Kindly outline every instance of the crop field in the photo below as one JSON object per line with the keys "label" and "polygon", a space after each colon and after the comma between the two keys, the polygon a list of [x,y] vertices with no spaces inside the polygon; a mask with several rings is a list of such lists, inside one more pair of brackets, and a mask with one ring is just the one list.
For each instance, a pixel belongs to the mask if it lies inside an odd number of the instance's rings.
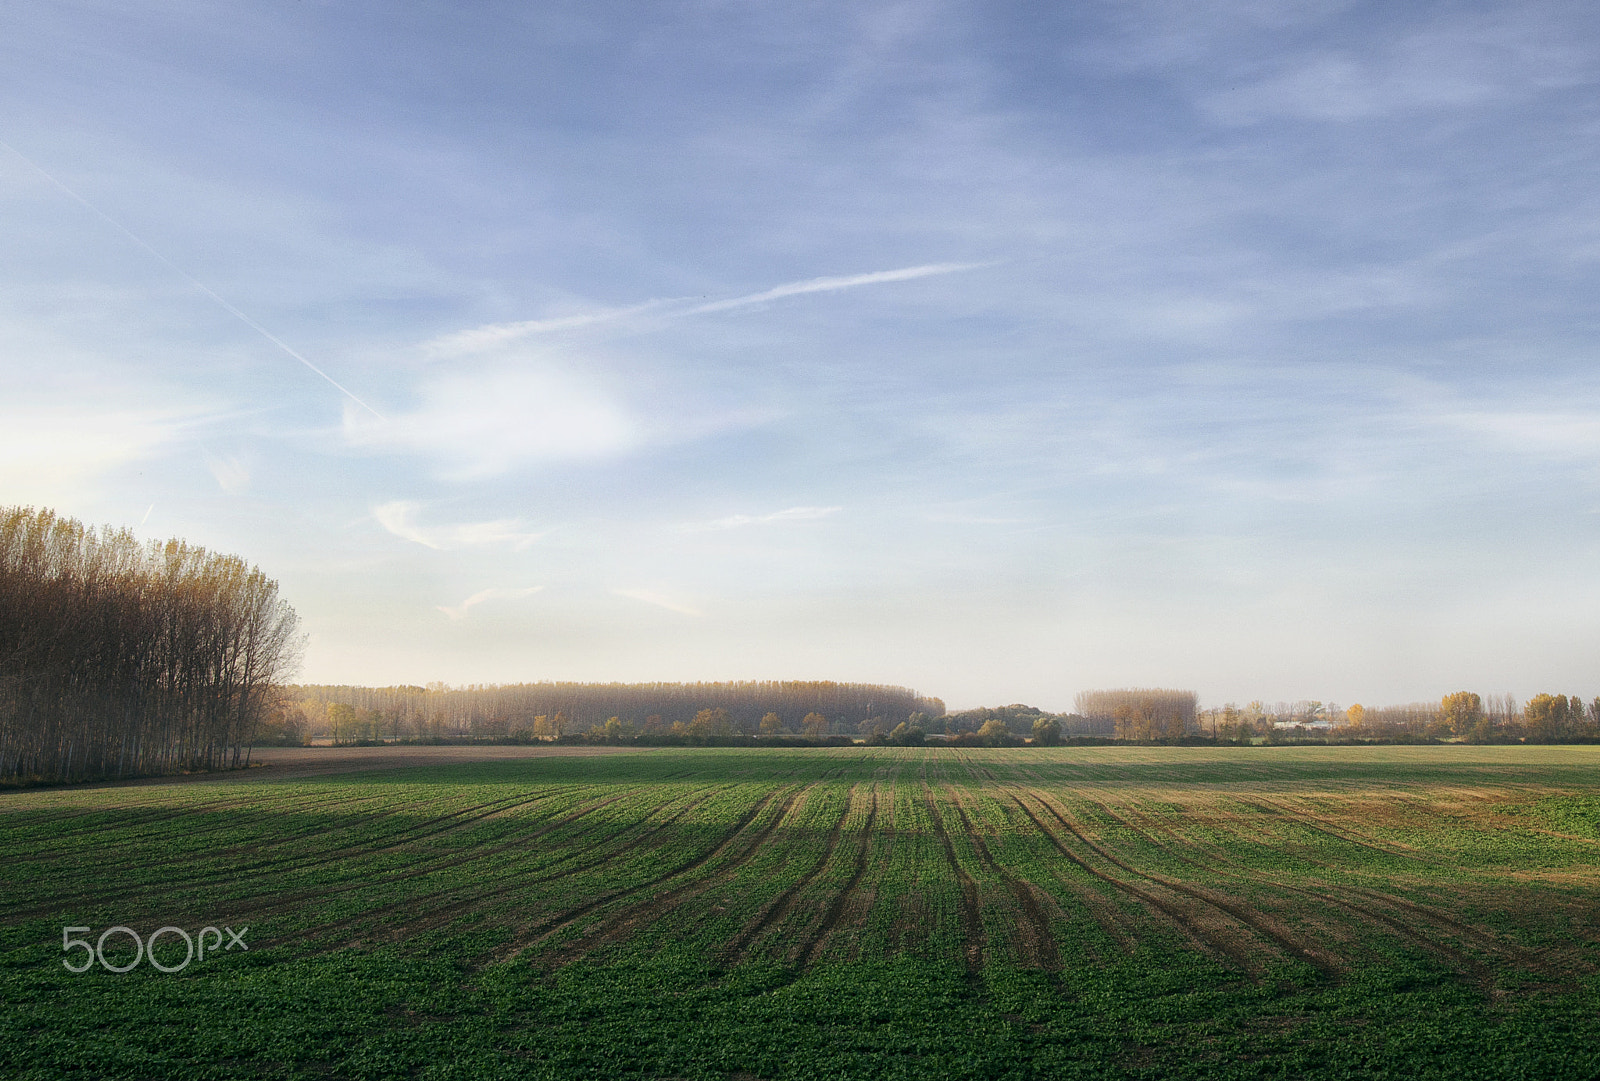
{"label": "crop field", "polygon": [[1600,1064],[1600,747],[1439,747],[1360,748],[668,749],[307,772],[271,768],[172,783],[11,792],[0,797],[0,1069],[20,1077],[678,1078],[1463,1077],[1594,1078]]}

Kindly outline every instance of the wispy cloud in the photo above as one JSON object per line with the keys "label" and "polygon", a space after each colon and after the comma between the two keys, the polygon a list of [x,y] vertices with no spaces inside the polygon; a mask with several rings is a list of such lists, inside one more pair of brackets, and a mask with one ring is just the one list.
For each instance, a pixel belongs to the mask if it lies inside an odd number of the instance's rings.
{"label": "wispy cloud", "polygon": [[0,487],[8,500],[62,502],[67,493],[91,488],[117,470],[135,462],[155,458],[187,438],[205,419],[199,416],[163,415],[152,410],[82,408],[75,403],[47,404],[30,398],[0,403]]}
{"label": "wispy cloud", "polygon": [[546,534],[528,531],[519,520],[511,519],[423,527],[416,520],[421,507],[417,502],[393,501],[372,508],[372,515],[384,529],[397,537],[437,550],[449,550],[503,546],[522,551]]}
{"label": "wispy cloud", "polygon": [[1528,455],[1559,458],[1587,458],[1600,454],[1600,419],[1589,413],[1565,411],[1503,411],[1481,410],[1444,414],[1437,418],[1443,425],[1491,439],[1505,449]]}
{"label": "wispy cloud", "polygon": [[236,457],[230,456],[224,457],[214,456],[208,453],[204,456],[207,468],[223,491],[231,495],[245,491],[249,487],[251,475],[247,466]]}
{"label": "wispy cloud", "polygon": [[535,369],[505,366],[485,372],[451,372],[420,387],[421,404],[415,409],[378,421],[349,408],[344,413],[344,435],[356,447],[413,453],[434,459],[441,475],[454,479],[486,478],[532,463],[602,457],[630,449],[641,436],[638,424],[606,390],[579,376],[552,366]]}
{"label": "wispy cloud", "polygon": [[843,506],[797,506],[762,515],[734,515],[705,522],[690,524],[684,528],[691,530],[722,530],[782,521],[821,519],[839,513]]}
{"label": "wispy cloud", "polygon": [[794,296],[841,291],[871,285],[893,283],[978,269],[993,265],[989,263],[936,263],[844,276],[819,277],[783,284],[752,294],[695,304],[688,298],[658,298],[635,304],[558,317],[490,324],[440,336],[423,343],[422,352],[433,358],[480,353],[529,337],[558,333],[650,315],[663,319],[674,319],[751,307]]}
{"label": "wispy cloud", "polygon": [[493,587],[479,591],[466,598],[457,606],[436,606],[442,612],[452,621],[464,619],[471,608],[490,600],[508,600],[519,599],[540,592],[544,586],[535,586],[522,588],[503,588]]}
{"label": "wispy cloud", "polygon": [[680,600],[655,591],[636,589],[612,589],[613,594],[663,608],[684,615],[698,618],[704,615],[702,611]]}
{"label": "wispy cloud", "polygon": [[1361,47],[1286,55],[1277,59],[1277,71],[1257,81],[1238,83],[1204,100],[1201,105],[1212,117],[1225,123],[1246,124],[1272,117],[1322,121],[1348,121],[1420,110],[1479,106],[1488,101],[1516,99],[1542,90],[1589,81],[1585,52],[1550,34],[1548,29],[1513,15],[1506,19],[1470,20],[1454,25],[1436,26]]}

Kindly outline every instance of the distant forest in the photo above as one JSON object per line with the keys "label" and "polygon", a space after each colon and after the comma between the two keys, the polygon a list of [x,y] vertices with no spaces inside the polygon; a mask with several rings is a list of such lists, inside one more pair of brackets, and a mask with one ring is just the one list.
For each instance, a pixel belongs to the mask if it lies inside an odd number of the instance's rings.
{"label": "distant forest", "polygon": [[261,742],[433,740],[640,742],[703,742],[786,739],[921,743],[926,739],[985,746],[1122,741],[1140,743],[1283,743],[1398,742],[1543,743],[1600,741],[1600,697],[1586,703],[1579,696],[1541,693],[1520,704],[1509,695],[1482,696],[1462,690],[1437,702],[1383,707],[1345,706],[1308,700],[1199,708],[1196,692],[1158,688],[1131,688],[1082,692],[1072,713],[1054,713],[1021,703],[946,713],[943,702],[901,687],[836,682],[750,682],[615,684],[553,683],[451,687],[440,684],[378,688],[312,685],[287,687],[279,706],[259,731]]}
{"label": "distant forest", "polygon": [[300,644],[295,613],[278,595],[278,584],[237,556],[217,554],[180,540],[142,543],[126,530],[94,529],[44,509],[0,507],[0,782],[107,778],[238,765],[245,759],[259,723],[276,705],[275,686],[294,671]]}
{"label": "distant forest", "polygon": [[903,723],[925,725],[945,712],[944,702],[903,687],[823,681],[738,681],[690,683],[596,683],[550,682],[451,688],[444,685],[375,687],[305,685],[286,687],[283,703],[266,730],[267,737],[289,743],[320,737],[342,742],[405,739],[503,739],[552,740],[580,736],[614,721],[612,732],[664,736],[689,732],[715,738],[744,735],[852,735],[880,728],[888,731]]}

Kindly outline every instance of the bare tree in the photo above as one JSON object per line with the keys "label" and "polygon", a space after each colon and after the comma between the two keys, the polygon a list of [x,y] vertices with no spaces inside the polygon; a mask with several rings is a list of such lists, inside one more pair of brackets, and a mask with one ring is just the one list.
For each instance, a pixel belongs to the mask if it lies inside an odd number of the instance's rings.
{"label": "bare tree", "polygon": [[[287,688],[305,716],[324,719],[330,706],[338,703],[373,712],[378,728],[392,738],[549,739],[588,731],[615,716],[623,727],[645,733],[664,733],[675,723],[688,727],[703,710],[724,710],[729,718],[730,734],[753,734],[759,731],[800,731],[808,716],[822,717],[824,727],[869,725],[887,731],[914,717],[943,716],[945,703],[902,687],[811,681],[732,681],[715,683],[589,683],[559,682],[451,687],[445,685],[373,687],[310,685]],[[313,734],[329,735],[325,725]]]}
{"label": "bare tree", "polygon": [[1134,740],[1175,739],[1197,730],[1196,715],[1198,696],[1192,691],[1151,688],[1126,688],[1122,689],[1079,692],[1075,700],[1076,712],[1092,722],[1113,724],[1117,738]]}
{"label": "bare tree", "polygon": [[93,529],[44,509],[0,508],[0,780],[69,780],[243,764],[256,727],[273,705],[270,691],[296,667],[301,647],[295,613],[278,595],[277,584],[236,556],[217,555],[182,541],[143,545],[128,530]]}

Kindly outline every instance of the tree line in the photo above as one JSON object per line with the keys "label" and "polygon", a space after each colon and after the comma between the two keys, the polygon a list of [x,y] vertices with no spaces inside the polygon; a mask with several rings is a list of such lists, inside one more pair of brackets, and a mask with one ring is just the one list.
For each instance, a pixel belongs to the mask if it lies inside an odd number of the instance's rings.
{"label": "tree line", "polygon": [[300,685],[287,688],[284,702],[264,731],[270,741],[297,743],[321,737],[340,742],[411,739],[552,740],[581,736],[616,720],[613,730],[648,736],[690,735],[710,737],[792,735],[815,739],[861,733],[864,726],[885,728],[945,714],[944,703],[904,687],[824,681],[736,681],[687,683],[605,683],[550,682],[452,687],[437,683],[376,688],[336,685]]}
{"label": "tree line", "polygon": [[1109,728],[1116,739],[1139,741],[1179,739],[1195,732],[1198,695],[1192,691],[1157,688],[1124,688],[1081,692],[1075,699],[1076,712],[1102,729]]}
{"label": "tree line", "polygon": [[312,686],[290,688],[287,704],[264,729],[270,740],[297,743],[319,737],[341,742],[406,739],[554,740],[617,743],[696,743],[797,741],[916,745],[930,740],[960,746],[1056,745],[1063,742],[1298,741],[1381,741],[1554,742],[1600,740],[1600,698],[1588,703],[1573,695],[1539,694],[1520,705],[1512,696],[1459,692],[1434,703],[1345,707],[1317,701],[1229,704],[1200,710],[1196,692],[1166,688],[1126,688],[1082,692],[1071,713],[1054,713],[1021,703],[944,713],[942,701],[903,688],[856,684],[754,681],[734,683],[579,684],[557,683],[451,687],[440,684],[381,688]]}
{"label": "tree line", "polygon": [[1578,695],[1538,693],[1520,705],[1513,695],[1458,691],[1443,696],[1440,701],[1381,706],[1352,705],[1345,707],[1313,700],[1267,704],[1257,700],[1244,706],[1231,703],[1198,713],[1199,733],[1227,741],[1254,738],[1358,740],[1397,742],[1451,740],[1479,743],[1551,743],[1600,741],[1600,696],[1586,703]]}
{"label": "tree line", "polygon": [[271,712],[273,686],[292,673],[301,649],[294,610],[280,598],[278,584],[238,556],[217,554],[183,540],[142,543],[127,529],[92,528],[44,509],[0,507],[0,782],[83,780],[242,765],[259,723]]}
{"label": "tree line", "polygon": [[1345,711],[1346,728],[1353,734],[1369,734],[1375,737],[1401,733],[1428,738],[1453,738],[1478,743],[1526,742],[1533,743],[1583,742],[1600,739],[1600,696],[1586,704],[1579,696],[1542,692],[1531,697],[1519,707],[1511,694],[1492,695],[1485,699],[1475,692],[1461,691],[1445,695],[1436,706],[1413,706],[1400,709],[1371,709],[1356,704]]}
{"label": "tree line", "polygon": [[1475,743],[1535,743],[1600,742],[1600,696],[1586,702],[1578,695],[1540,692],[1521,704],[1510,694],[1481,695],[1466,690],[1446,695],[1439,701],[1372,707],[1316,701],[1232,703],[1200,710],[1196,692],[1156,688],[1124,688],[1080,692],[1073,713],[1053,713],[1023,704],[972,709],[927,720],[926,729],[960,745],[1049,745],[1066,740],[1089,742],[1111,739],[1136,742],[1221,741],[1229,742],[1348,741],[1409,742],[1448,740]]}

